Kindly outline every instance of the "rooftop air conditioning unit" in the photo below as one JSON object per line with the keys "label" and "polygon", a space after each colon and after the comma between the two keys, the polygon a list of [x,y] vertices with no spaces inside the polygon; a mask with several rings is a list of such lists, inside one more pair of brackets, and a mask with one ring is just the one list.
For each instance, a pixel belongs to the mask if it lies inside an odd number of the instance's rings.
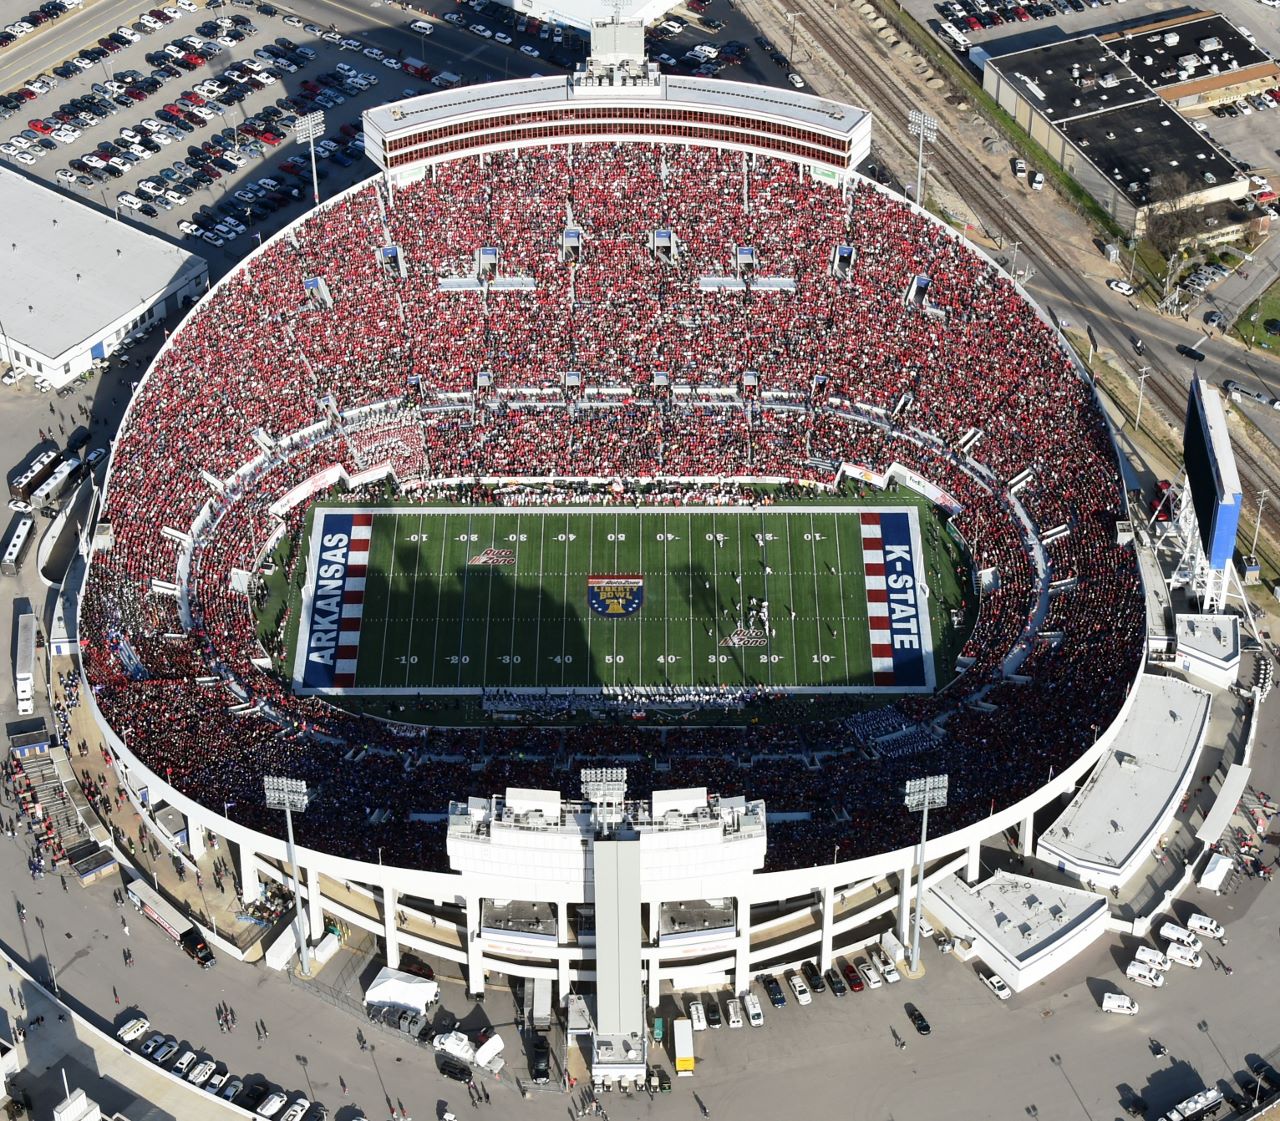
{"label": "rooftop air conditioning unit", "polygon": [[1162,42],[1167,47],[1171,47],[1177,45],[1180,40],[1179,34],[1170,30],[1162,35]]}
{"label": "rooftop air conditioning unit", "polygon": [[1113,72],[1104,72],[1098,79],[1099,86],[1105,89],[1113,88],[1119,85],[1119,79]]}
{"label": "rooftop air conditioning unit", "polygon": [[1222,43],[1220,39],[1216,37],[1209,37],[1199,41],[1198,46],[1200,51],[1205,53],[1217,50],[1222,47]]}

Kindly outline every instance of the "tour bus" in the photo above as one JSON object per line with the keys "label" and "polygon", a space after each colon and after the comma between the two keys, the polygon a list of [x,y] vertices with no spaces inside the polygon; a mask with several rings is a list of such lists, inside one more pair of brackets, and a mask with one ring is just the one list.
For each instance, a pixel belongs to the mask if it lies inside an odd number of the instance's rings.
{"label": "tour bus", "polygon": [[49,477],[33,492],[30,500],[33,507],[39,508],[51,500],[59,497],[65,487],[72,479],[73,474],[81,467],[81,462],[78,458],[72,457],[60,463]]}
{"label": "tour bus", "polygon": [[942,21],[939,28],[941,38],[959,54],[968,54],[971,43],[964,34],[950,22]]}
{"label": "tour bus", "polygon": [[34,519],[29,515],[23,515],[17,522],[0,561],[0,572],[12,576],[17,575],[34,538]]}
{"label": "tour bus", "polygon": [[40,454],[33,463],[16,479],[11,482],[9,488],[11,497],[24,501],[30,501],[32,493],[54,472],[61,454],[58,450],[48,450]]}

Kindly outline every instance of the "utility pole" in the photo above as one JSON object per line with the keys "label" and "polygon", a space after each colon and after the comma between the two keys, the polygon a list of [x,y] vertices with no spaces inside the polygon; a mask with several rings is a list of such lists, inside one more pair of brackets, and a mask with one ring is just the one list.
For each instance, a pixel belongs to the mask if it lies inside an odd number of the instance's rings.
{"label": "utility pole", "polygon": [[1135,432],[1140,433],[1140,424],[1144,393],[1145,383],[1147,379],[1153,371],[1151,367],[1144,366],[1139,368],[1136,374],[1139,384],[1138,400],[1135,421]]}
{"label": "utility pole", "polygon": [[923,159],[925,142],[934,143],[937,137],[938,120],[917,109],[912,109],[909,113],[909,133],[918,137],[918,158],[915,203],[922,208],[924,204],[923,193],[924,169]]}
{"label": "utility pole", "polygon": [[1269,490],[1263,488],[1258,492],[1257,499],[1257,508],[1254,532],[1251,545],[1250,556],[1256,556],[1256,546],[1259,535],[1261,519],[1266,500],[1269,495]]}
{"label": "utility pole", "polygon": [[794,54],[796,34],[798,19],[803,13],[799,11],[785,12],[784,17],[790,21],[791,25],[790,40],[788,52],[788,58],[794,62]]}
{"label": "utility pole", "polygon": [[1010,276],[1016,280],[1016,263],[1018,252],[1020,245],[1020,240],[1016,240],[1012,242],[1013,250],[1009,270]]}

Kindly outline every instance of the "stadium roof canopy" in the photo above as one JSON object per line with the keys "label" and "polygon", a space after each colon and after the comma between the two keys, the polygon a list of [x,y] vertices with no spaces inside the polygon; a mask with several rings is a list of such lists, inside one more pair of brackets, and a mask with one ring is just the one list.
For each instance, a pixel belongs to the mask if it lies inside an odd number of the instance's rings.
{"label": "stadium roof canopy", "polygon": [[207,270],[204,259],[110,214],[7,169],[0,169],[0,210],[7,218],[0,254],[9,264],[0,274],[0,323],[11,344],[53,359],[153,301],[180,277]]}
{"label": "stadium roof canopy", "polygon": [[365,122],[386,133],[433,125],[449,119],[471,115],[488,115],[526,107],[590,103],[612,95],[641,103],[649,101],[706,110],[720,109],[785,119],[835,132],[852,134],[869,118],[865,110],[814,95],[752,83],[664,75],[654,86],[636,84],[605,89],[585,87],[566,75],[523,79],[459,87],[451,91],[435,92],[371,108],[364,113]]}

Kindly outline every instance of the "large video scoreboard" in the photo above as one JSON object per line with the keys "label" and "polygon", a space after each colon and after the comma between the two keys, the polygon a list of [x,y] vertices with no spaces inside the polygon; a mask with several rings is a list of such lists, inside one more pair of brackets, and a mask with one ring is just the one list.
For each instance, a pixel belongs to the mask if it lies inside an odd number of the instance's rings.
{"label": "large video scoreboard", "polygon": [[1211,567],[1220,570],[1232,563],[1241,509],[1242,495],[1240,481],[1218,392],[1206,388],[1200,378],[1193,378],[1189,395],[1184,437],[1184,455],[1187,474],[1204,553]]}

